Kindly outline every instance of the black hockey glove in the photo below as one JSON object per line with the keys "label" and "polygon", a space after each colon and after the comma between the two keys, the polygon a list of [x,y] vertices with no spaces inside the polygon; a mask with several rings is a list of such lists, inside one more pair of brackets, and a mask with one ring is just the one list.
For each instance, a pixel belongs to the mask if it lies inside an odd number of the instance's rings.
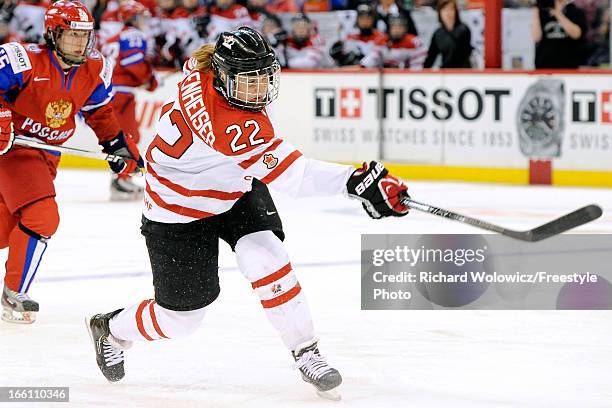
{"label": "black hockey glove", "polygon": [[409,196],[407,192],[407,187],[404,182],[391,175],[381,162],[371,161],[369,165],[365,163],[351,175],[347,183],[347,189],[349,197],[361,200],[364,209],[371,218],[378,219],[390,216],[404,216],[409,212],[409,208],[401,203],[401,199]]}
{"label": "black hockey glove", "polygon": [[334,60],[339,61],[344,57],[343,46],[344,45],[342,41],[337,41],[330,47],[329,52],[330,55]]}
{"label": "black hockey glove", "polygon": [[106,141],[100,143],[105,153],[120,156],[125,159],[117,162],[108,162],[112,171],[120,175],[126,175],[138,173],[140,169],[144,168],[144,163],[139,153],[137,145],[129,134],[126,134],[122,131],[113,139]]}

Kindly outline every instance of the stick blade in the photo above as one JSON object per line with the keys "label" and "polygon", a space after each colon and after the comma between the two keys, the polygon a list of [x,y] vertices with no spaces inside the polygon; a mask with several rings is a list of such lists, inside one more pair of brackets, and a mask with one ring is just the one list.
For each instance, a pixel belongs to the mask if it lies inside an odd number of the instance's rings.
{"label": "stick blade", "polygon": [[527,231],[521,232],[516,235],[512,234],[514,238],[520,239],[525,241],[534,242],[540,241],[553,236],[564,232],[592,221],[600,217],[603,212],[601,207],[595,204],[591,204],[576,210],[538,227]]}

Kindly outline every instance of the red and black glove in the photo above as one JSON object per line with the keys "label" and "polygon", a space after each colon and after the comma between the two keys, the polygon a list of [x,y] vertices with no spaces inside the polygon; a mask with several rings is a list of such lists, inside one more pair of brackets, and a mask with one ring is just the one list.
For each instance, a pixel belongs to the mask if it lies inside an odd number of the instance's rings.
{"label": "red and black glove", "polygon": [[155,75],[153,75],[150,80],[149,80],[145,86],[145,89],[150,92],[152,92],[159,87],[159,83]]}
{"label": "red and black glove", "polygon": [[14,134],[14,128],[12,120],[12,113],[10,109],[4,108],[0,108],[0,155],[4,155],[10,150],[13,145],[15,137]]}
{"label": "red and black glove", "polygon": [[407,191],[407,187],[404,182],[389,174],[388,171],[381,162],[372,161],[369,165],[365,163],[351,175],[347,183],[347,190],[350,197],[357,199],[361,201],[364,209],[372,218],[377,219],[390,216],[405,216],[409,211],[409,207],[401,203],[402,198],[409,197]]}
{"label": "red and black glove", "polygon": [[105,153],[119,156],[126,159],[115,162],[108,162],[112,171],[122,176],[129,175],[137,172],[144,167],[144,163],[141,157],[136,144],[130,134],[125,134],[121,131],[115,138],[108,141],[101,142],[101,144]]}

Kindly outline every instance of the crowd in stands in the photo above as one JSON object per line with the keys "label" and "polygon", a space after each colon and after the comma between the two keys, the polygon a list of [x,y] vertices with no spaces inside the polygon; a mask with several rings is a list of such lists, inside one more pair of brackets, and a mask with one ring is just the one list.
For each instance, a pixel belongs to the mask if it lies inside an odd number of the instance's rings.
{"label": "crowd in stands", "polygon": [[[468,68],[473,67],[471,33],[467,25],[462,22],[458,0],[408,0],[411,8],[397,0],[299,0],[138,0],[143,7],[142,30],[148,38],[147,55],[155,66],[179,69],[186,58],[202,44],[215,41],[221,32],[247,26],[262,32],[276,51],[282,66],[286,68],[305,69],[337,67],[361,67],[372,68],[391,67],[415,70],[432,67],[451,68]],[[609,7],[602,13],[578,7],[580,1],[554,0],[547,6],[547,0],[539,0],[537,4],[524,0],[508,2],[509,6],[533,6],[533,37],[536,42],[536,67],[575,67],[586,64],[599,65],[609,63]],[[43,17],[50,0],[0,0],[0,41],[41,42],[44,22]],[[101,49],[107,41],[121,31],[125,25],[118,12],[121,3],[129,0],[83,0],[94,16],[98,30],[97,47]],[[439,26],[428,39],[420,37],[411,11],[413,7],[429,7],[437,11]],[[335,39],[323,39],[320,34],[323,29],[321,20],[312,17],[322,12],[336,12],[345,23],[342,27],[335,21]],[[549,63],[552,58],[561,58],[555,50],[559,47],[564,50],[572,49],[572,57]],[[601,21],[596,29],[590,25],[594,20]],[[467,1],[461,0],[461,5],[465,6]],[[589,0],[591,4],[600,0]]]}

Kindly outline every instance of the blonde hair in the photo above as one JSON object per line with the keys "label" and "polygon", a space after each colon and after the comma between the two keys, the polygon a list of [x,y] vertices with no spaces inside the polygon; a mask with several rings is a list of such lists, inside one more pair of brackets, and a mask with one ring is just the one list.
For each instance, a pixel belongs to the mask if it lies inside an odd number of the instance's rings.
{"label": "blonde hair", "polygon": [[203,45],[192,53],[191,57],[196,60],[196,64],[194,69],[205,72],[211,70],[212,60],[212,56],[215,50],[215,44],[209,43],[211,44],[205,44]]}

